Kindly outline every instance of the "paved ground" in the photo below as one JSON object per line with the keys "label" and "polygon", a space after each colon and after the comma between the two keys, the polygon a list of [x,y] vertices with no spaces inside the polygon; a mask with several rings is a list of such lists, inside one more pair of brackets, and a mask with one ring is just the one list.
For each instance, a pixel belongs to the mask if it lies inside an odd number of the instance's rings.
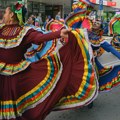
{"label": "paved ground", "polygon": [[96,100],[94,102],[94,107],[91,109],[89,109],[86,107],[78,109],[65,111],[57,112],[53,112],[44,120],[120,120],[120,86],[115,88],[110,92],[104,93],[100,93]]}
{"label": "paved ground", "polygon": [[[120,120],[120,86],[115,88],[112,91],[104,93],[99,93],[98,97],[97,98],[94,102],[94,105],[92,109],[89,109],[86,107],[73,110],[70,110],[58,112],[53,112],[49,115],[48,116],[45,120]],[[108,38],[109,40],[109,37]]]}
{"label": "paved ground", "polygon": [[[99,62],[104,66],[108,66],[107,67],[111,66],[120,65],[120,59],[119,59],[114,55],[110,52],[107,52],[105,51],[102,56],[98,57]],[[105,40],[107,40],[110,44],[110,42],[112,39],[112,37],[106,36],[104,36]]]}

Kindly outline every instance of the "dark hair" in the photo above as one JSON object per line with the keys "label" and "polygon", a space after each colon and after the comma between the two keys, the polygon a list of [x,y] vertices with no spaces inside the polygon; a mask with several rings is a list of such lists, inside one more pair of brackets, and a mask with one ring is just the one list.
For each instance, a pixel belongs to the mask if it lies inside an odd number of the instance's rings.
{"label": "dark hair", "polygon": [[33,25],[35,25],[35,17],[31,17],[33,21]]}
{"label": "dark hair", "polygon": [[103,24],[101,24],[100,28],[103,29]]}
{"label": "dark hair", "polygon": [[22,8],[22,17],[24,24],[25,22],[25,16],[27,12],[27,10],[24,5]]}

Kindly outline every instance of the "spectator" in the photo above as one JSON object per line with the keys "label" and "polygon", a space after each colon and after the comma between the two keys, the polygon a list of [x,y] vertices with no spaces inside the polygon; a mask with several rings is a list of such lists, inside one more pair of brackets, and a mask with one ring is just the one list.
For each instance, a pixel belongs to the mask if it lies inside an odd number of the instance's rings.
{"label": "spectator", "polygon": [[61,12],[58,12],[56,16],[55,17],[56,20],[60,20],[61,18]]}
{"label": "spectator", "polygon": [[32,16],[30,16],[28,20],[26,25],[31,27],[35,27],[35,18]]}

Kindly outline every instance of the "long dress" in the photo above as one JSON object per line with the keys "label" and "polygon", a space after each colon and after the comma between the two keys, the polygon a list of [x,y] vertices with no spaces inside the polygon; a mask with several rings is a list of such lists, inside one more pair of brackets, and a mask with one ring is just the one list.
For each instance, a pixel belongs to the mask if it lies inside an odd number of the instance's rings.
{"label": "long dress", "polygon": [[[73,29],[82,28],[86,28],[88,30],[88,34],[85,35],[88,36],[88,42],[90,42],[92,47],[93,53],[95,54],[94,59],[95,59],[96,71],[98,74],[97,73],[99,84],[99,91],[101,92],[105,91],[109,91],[113,89],[115,87],[119,85],[120,85],[120,77],[119,79],[120,73],[120,68],[118,64],[115,63],[119,61],[120,57],[120,53],[117,51],[120,51],[118,39],[116,42],[116,39],[113,39],[112,43],[112,47],[105,39],[104,40],[102,36],[103,34],[103,30],[100,28],[96,29],[92,29],[92,21],[87,18],[85,14],[86,10],[79,10],[79,8],[75,7],[77,11],[77,12],[72,13],[70,16],[68,16],[65,22],[68,27],[72,27]],[[102,64],[102,63],[105,59],[109,59],[108,55],[109,56],[112,56],[112,59],[116,57],[117,59],[118,60],[114,59],[116,61],[111,62],[113,63],[111,66],[107,64]],[[111,24],[110,28],[112,31],[111,26],[114,25],[116,24],[112,24],[114,22],[116,22],[116,18]],[[118,25],[117,23],[116,27]],[[114,29],[117,30],[119,29]],[[106,55],[107,53],[107,57]],[[108,61],[107,62],[108,64]],[[110,64],[110,61],[109,62]]]}
{"label": "long dress", "polygon": [[[49,33],[45,35],[35,30],[28,27],[22,27],[18,25],[5,25],[0,28],[0,119],[3,120],[42,120],[53,110],[61,110],[68,109],[85,106],[92,102],[96,98],[98,91],[98,85],[96,80],[96,76],[94,70],[93,63],[92,65],[93,60],[89,53],[89,46],[85,40],[84,35],[81,29],[81,35],[74,31],[69,33],[68,43],[66,45],[59,47],[57,43],[57,39],[54,38],[60,38],[60,31]],[[25,54],[32,43],[42,45],[49,40],[53,40],[53,48],[49,53],[48,51],[38,60],[40,61],[32,62],[28,61],[25,57]]]}
{"label": "long dress", "polygon": [[[96,66],[98,70],[99,82],[99,88],[100,92],[110,91],[111,90],[115,87],[119,85],[120,85],[120,77],[119,79],[120,73],[120,66],[117,64],[116,63],[116,59],[119,60],[120,58],[120,54],[109,42],[104,39],[103,40],[102,34],[99,33],[102,33],[101,29],[99,29],[97,30],[88,31],[89,40],[90,40],[93,50],[93,51],[95,55],[95,60]],[[115,61],[111,62],[110,61],[109,59],[115,60]],[[103,62],[106,61],[107,58],[108,59],[106,64]]]}

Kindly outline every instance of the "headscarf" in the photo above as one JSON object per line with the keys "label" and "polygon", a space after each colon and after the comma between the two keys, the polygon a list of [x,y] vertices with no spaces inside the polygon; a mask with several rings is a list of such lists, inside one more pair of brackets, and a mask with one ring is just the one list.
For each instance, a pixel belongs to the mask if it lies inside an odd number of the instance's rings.
{"label": "headscarf", "polygon": [[27,11],[22,1],[18,1],[15,5],[12,5],[11,9],[13,13],[15,13],[16,14],[19,21],[19,25],[24,25],[25,19],[25,15]]}

